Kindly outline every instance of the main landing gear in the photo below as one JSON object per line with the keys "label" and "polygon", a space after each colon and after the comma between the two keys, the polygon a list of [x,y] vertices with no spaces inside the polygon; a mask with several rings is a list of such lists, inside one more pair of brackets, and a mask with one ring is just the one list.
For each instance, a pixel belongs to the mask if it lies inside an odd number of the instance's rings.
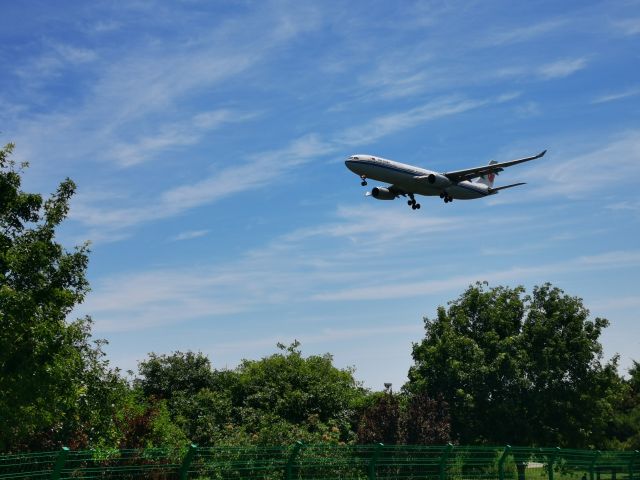
{"label": "main landing gear", "polygon": [[443,199],[445,203],[448,203],[453,201],[453,197],[452,197],[445,192],[441,192],[439,197]]}
{"label": "main landing gear", "polygon": [[366,177],[365,175],[361,175],[361,181],[362,179],[361,184],[362,186],[366,186],[367,184]]}
{"label": "main landing gear", "polygon": [[413,194],[408,194],[410,200],[407,201],[407,204],[414,210],[422,208],[420,207],[422,206],[418,203],[416,201]]}

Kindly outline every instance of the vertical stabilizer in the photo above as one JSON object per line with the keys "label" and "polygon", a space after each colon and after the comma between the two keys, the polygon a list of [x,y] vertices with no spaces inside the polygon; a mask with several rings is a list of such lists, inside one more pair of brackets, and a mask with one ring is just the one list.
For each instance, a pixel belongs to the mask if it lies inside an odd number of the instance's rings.
{"label": "vertical stabilizer", "polygon": [[[497,173],[488,173],[490,174],[480,176],[476,183],[478,183],[486,185],[490,188],[492,188],[494,183],[495,175],[496,177]],[[489,165],[492,165],[498,163],[497,161],[493,160],[489,162]]]}

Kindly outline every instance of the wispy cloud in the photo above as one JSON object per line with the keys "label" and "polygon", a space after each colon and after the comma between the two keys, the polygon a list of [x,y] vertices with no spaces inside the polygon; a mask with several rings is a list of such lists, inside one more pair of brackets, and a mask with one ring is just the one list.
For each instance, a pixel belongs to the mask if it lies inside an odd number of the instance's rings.
{"label": "wispy cloud", "polygon": [[[12,126],[12,138],[21,146],[20,154],[29,159],[34,168],[53,168],[46,163],[39,164],[37,159],[48,158],[51,152],[56,152],[57,167],[86,162],[114,162],[120,166],[142,162],[165,148],[190,145],[204,132],[216,127],[207,124],[207,116],[214,112],[235,111],[230,107],[216,108],[216,102],[184,102],[192,96],[224,84],[265,62],[282,46],[289,42],[302,32],[306,33],[316,27],[313,12],[305,7],[290,12],[266,6],[241,19],[229,19],[210,29],[202,25],[178,38],[142,38],[134,45],[128,44],[93,53],[87,49],[65,45],[50,46],[50,51],[17,67],[18,73],[29,79],[30,84],[47,85],[47,79],[59,70],[62,62],[86,62],[95,59],[91,64],[91,81],[73,104],[65,103],[46,111],[6,119]],[[40,96],[40,88],[32,87],[24,94],[31,98]],[[222,122],[236,122],[244,119],[228,116]],[[157,112],[162,112],[162,122],[157,121]],[[245,34],[247,28],[253,32],[249,37]],[[196,132],[189,132],[189,126],[195,127]],[[304,16],[304,23],[296,15]]]}
{"label": "wispy cloud", "polygon": [[628,309],[638,310],[640,307],[640,296],[625,296],[623,297],[619,297],[597,300],[589,304],[589,308],[593,310],[606,311]]}
{"label": "wispy cloud", "polygon": [[640,131],[630,130],[613,135],[609,138],[596,142],[583,136],[549,145],[549,152],[545,158],[533,164],[522,168],[517,177],[525,182],[529,178],[534,179],[528,188],[521,190],[518,195],[498,195],[488,200],[494,205],[528,202],[534,199],[563,197],[575,199],[604,193],[615,186],[614,191],[640,177]]}
{"label": "wispy cloud", "polygon": [[613,22],[613,26],[615,30],[625,35],[635,35],[640,34],[640,18],[629,18],[624,20],[620,20]]}
{"label": "wispy cloud", "polygon": [[606,208],[611,210],[618,211],[629,211],[633,212],[635,211],[640,212],[640,200],[632,201],[625,200],[625,201],[618,202],[607,205],[606,204]]}
{"label": "wispy cloud", "polygon": [[423,275],[423,268],[415,267],[416,271],[403,275],[375,275],[375,267],[349,272],[351,262],[325,263],[310,262],[305,269],[297,261],[304,256],[302,243],[285,249],[273,250],[269,247],[259,255],[250,255],[237,262],[222,266],[204,266],[193,269],[157,270],[113,277],[100,282],[80,310],[90,312],[95,318],[97,331],[128,331],[183,322],[198,318],[208,318],[254,311],[269,305],[290,305],[294,303],[397,300],[458,291],[480,279],[492,282],[518,282],[552,275],[591,271],[640,267],[640,251],[616,251],[533,266],[516,266],[500,270],[476,272],[460,275],[442,275],[436,280],[419,281],[414,277]]}
{"label": "wispy cloud", "polygon": [[120,238],[119,232],[133,226],[172,217],[192,208],[211,203],[246,190],[262,187],[271,183],[284,172],[293,167],[335,150],[312,134],[295,140],[285,148],[253,155],[243,164],[219,168],[206,178],[193,183],[171,188],[161,194],[159,198],[149,200],[140,205],[121,208],[113,207],[105,207],[100,198],[82,197],[75,202],[70,217],[93,229],[91,233],[106,240],[116,239]]}
{"label": "wispy cloud", "polygon": [[196,230],[186,231],[174,236],[170,238],[170,241],[180,241],[189,240],[202,237],[207,235],[211,230],[205,229],[203,230]]}
{"label": "wispy cloud", "polygon": [[444,97],[403,112],[379,116],[360,125],[349,129],[337,137],[336,142],[348,146],[361,145],[369,143],[400,130],[410,128],[427,121],[458,114],[484,106],[493,102],[489,99],[476,100],[453,97]]}
{"label": "wispy cloud", "polygon": [[574,59],[565,59],[556,61],[542,66],[538,68],[538,74],[544,79],[550,79],[563,78],[569,76],[574,73],[585,68],[587,65],[587,58],[576,58]]}
{"label": "wispy cloud", "polygon": [[[476,218],[448,212],[442,215],[421,216],[410,210],[393,205],[388,209],[379,204],[338,207],[333,218],[323,224],[296,229],[229,261],[172,269],[154,269],[113,276],[97,281],[82,310],[95,317],[97,331],[121,331],[154,327],[198,319],[237,315],[275,306],[357,301],[396,300],[458,291],[479,279],[495,282],[520,282],[562,273],[630,268],[640,265],[640,252],[622,250],[587,256],[580,256],[560,262],[532,265],[525,260],[507,268],[491,270],[468,268],[461,274],[432,265],[429,261],[452,238],[456,238]],[[474,238],[483,246],[483,234],[489,238],[507,225],[512,231],[535,222],[520,214],[516,217],[494,216],[484,217],[482,231],[477,231]],[[200,235],[200,231],[184,232],[184,238]],[[425,281],[425,271],[430,273]]]}
{"label": "wispy cloud", "polygon": [[529,41],[556,30],[558,30],[566,26],[568,22],[566,19],[551,19],[535,24],[512,29],[506,29],[488,34],[484,40],[479,43],[483,46],[500,46]]}
{"label": "wispy cloud", "polygon": [[[315,134],[308,134],[293,141],[282,149],[252,154],[243,163],[217,169],[209,176],[196,182],[171,188],[145,205],[122,208],[111,208],[97,207],[90,203],[78,203],[71,214],[73,218],[89,226],[117,230],[140,224],[174,216],[192,208],[211,203],[241,192],[270,185],[285,173],[293,168],[329,154],[340,151],[347,147],[367,144],[403,129],[411,128],[422,123],[439,118],[458,114],[487,105],[506,102],[516,98],[518,94],[507,94],[492,98],[479,100],[450,98],[438,99],[407,111],[379,116],[360,125],[332,135],[326,140]],[[181,135],[139,146],[142,154],[147,149],[161,148],[167,142],[177,143],[190,141],[190,134]]]}
{"label": "wispy cloud", "polygon": [[596,98],[591,102],[594,104],[605,103],[614,101],[634,96],[640,94],[640,87],[634,87],[619,92],[602,95]]}
{"label": "wispy cloud", "polygon": [[[359,301],[384,300],[408,298],[461,289],[478,280],[478,274],[455,276],[434,281],[418,282],[414,281],[390,285],[382,284],[347,289],[343,288],[329,292],[313,295],[314,299],[324,301]],[[504,270],[482,273],[482,279],[490,282],[521,281],[528,278],[562,272],[583,271],[598,269],[635,268],[640,264],[640,251],[617,251],[597,255],[581,257],[563,262],[535,266],[515,267]]]}
{"label": "wispy cloud", "polygon": [[114,146],[108,156],[114,159],[119,165],[127,167],[141,163],[162,152],[166,152],[177,147],[182,147],[198,143],[204,135],[227,124],[242,122],[255,118],[256,114],[236,112],[226,109],[222,109],[198,113],[186,122],[159,126],[155,134],[136,138],[133,143],[119,143]]}
{"label": "wispy cloud", "polygon": [[321,329],[315,333],[311,333],[302,330],[296,333],[289,332],[285,333],[272,335],[268,338],[262,338],[254,340],[233,342],[216,343],[208,347],[214,352],[236,352],[242,354],[246,354],[247,350],[257,347],[272,347],[279,342],[283,343],[292,342],[297,339],[302,341],[303,346],[318,344],[324,344],[330,341],[343,341],[364,338],[407,333],[416,334],[423,332],[424,328],[420,323],[413,323],[404,325],[372,326],[365,328],[329,328]]}

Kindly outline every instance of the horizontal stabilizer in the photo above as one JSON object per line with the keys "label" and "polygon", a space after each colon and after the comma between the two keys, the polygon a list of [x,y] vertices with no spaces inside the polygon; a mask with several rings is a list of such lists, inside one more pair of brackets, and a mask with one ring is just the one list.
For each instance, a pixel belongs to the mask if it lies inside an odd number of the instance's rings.
{"label": "horizontal stabilizer", "polygon": [[491,188],[489,189],[489,193],[493,193],[498,191],[526,184],[526,182],[519,182],[521,183],[517,183],[503,186],[495,188]]}

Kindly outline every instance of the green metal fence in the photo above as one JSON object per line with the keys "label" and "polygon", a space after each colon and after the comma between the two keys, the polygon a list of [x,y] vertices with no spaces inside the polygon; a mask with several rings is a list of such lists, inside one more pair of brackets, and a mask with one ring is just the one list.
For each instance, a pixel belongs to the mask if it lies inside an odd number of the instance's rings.
{"label": "green metal fence", "polygon": [[192,445],[181,449],[99,450],[72,451],[65,447],[57,452],[0,455],[0,480],[29,479],[105,479],[202,480],[206,479],[227,480],[255,479],[260,480],[344,479],[365,480],[417,479],[432,480],[640,480],[640,452],[580,450],[549,448],[459,446],[450,445],[436,446],[336,445],[330,444],[308,445],[298,442],[292,446],[270,447],[258,446],[236,447],[199,447]]}

